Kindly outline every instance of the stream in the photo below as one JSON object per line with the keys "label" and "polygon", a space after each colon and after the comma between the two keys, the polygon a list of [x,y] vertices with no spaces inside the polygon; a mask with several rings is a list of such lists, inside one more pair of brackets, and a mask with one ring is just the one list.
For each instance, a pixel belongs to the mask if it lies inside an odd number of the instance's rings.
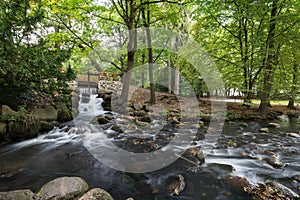
{"label": "stream", "polygon": [[[44,184],[53,179],[64,176],[79,176],[86,180],[91,187],[99,187],[105,189],[117,200],[125,200],[130,197],[136,200],[171,199],[195,200],[202,199],[251,199],[247,194],[233,187],[223,179],[228,175],[244,177],[253,185],[263,183],[267,180],[274,180],[288,187],[299,194],[300,190],[300,182],[291,178],[300,175],[300,139],[286,134],[290,132],[299,133],[300,127],[300,121],[296,119],[291,120],[283,116],[274,122],[280,124],[280,128],[270,128],[270,133],[260,133],[259,129],[268,125],[269,121],[250,121],[246,123],[236,122],[226,122],[217,143],[210,149],[204,149],[205,161],[200,167],[184,159],[179,158],[170,165],[152,172],[142,173],[132,173],[119,171],[109,167],[98,160],[91,154],[87,147],[91,148],[95,145],[104,151],[109,151],[105,141],[109,141],[124,149],[134,151],[130,141],[137,140],[133,135],[123,134],[113,137],[114,132],[110,128],[104,129],[89,122],[96,116],[105,115],[109,116],[113,114],[103,110],[101,106],[102,100],[97,98],[94,89],[90,96],[85,95],[88,89],[81,89],[79,108],[79,114],[74,121],[66,123],[45,134],[33,139],[5,146],[0,149],[0,191],[4,191],[27,188],[35,192]],[[186,184],[185,189],[177,196],[172,195],[167,190],[167,183],[170,178],[179,174],[183,176]],[[154,121],[151,125],[151,139],[157,146],[163,146],[169,142],[163,135],[172,135],[172,131],[163,131],[157,130],[158,122]],[[194,142],[198,146],[206,146],[205,141],[200,139]],[[145,136],[144,143],[149,138],[149,133],[142,132]],[[140,146],[137,151],[141,151],[149,146]],[[110,158],[113,160],[118,158]]]}

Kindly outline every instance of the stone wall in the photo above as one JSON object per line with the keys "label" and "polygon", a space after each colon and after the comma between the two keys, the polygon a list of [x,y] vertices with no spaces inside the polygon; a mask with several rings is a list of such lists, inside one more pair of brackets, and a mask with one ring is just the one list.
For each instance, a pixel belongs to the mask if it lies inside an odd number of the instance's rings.
{"label": "stone wall", "polygon": [[103,101],[102,106],[104,110],[111,111],[111,103],[113,96],[121,95],[120,94],[122,89],[122,83],[118,81],[112,81],[100,80],[98,84],[98,97],[103,99]]}

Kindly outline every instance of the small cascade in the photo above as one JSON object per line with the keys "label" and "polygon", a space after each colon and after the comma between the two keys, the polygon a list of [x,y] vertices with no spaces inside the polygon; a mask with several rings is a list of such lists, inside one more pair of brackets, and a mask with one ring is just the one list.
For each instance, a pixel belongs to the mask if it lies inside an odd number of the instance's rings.
{"label": "small cascade", "polygon": [[101,105],[103,101],[101,98],[97,98],[98,95],[97,92],[96,88],[80,88],[80,96],[78,109],[79,113],[79,115],[75,117],[74,122],[75,120],[75,125],[79,125],[83,122],[89,122],[95,117],[100,115],[104,115],[105,111],[103,109]]}

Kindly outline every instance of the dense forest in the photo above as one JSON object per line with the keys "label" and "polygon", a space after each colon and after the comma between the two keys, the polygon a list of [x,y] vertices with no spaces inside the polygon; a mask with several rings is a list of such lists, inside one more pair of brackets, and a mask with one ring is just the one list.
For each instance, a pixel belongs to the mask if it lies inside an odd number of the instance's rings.
{"label": "dense forest", "polygon": [[[260,109],[263,110],[270,106],[270,99],[289,100],[288,107],[293,109],[299,95],[299,86],[300,29],[299,2],[295,0],[265,0],[261,1],[243,0],[222,1],[218,0],[209,1],[169,0],[123,0],[114,1],[78,0],[5,0],[0,2],[1,14],[0,53],[1,57],[0,80],[0,103],[12,106],[27,106],[26,102],[35,101],[42,95],[49,96],[64,94],[65,82],[74,79],[76,74],[85,73],[89,70],[97,72],[106,71],[115,73],[123,76],[123,88],[122,97],[127,98],[130,76],[144,76],[150,83],[143,86],[153,91],[151,101],[155,104],[154,91],[169,90],[155,84],[157,80],[167,74],[172,83],[169,89],[175,93],[179,93],[185,90],[180,90],[180,80],[183,76],[193,87],[198,96],[211,95],[201,74],[183,57],[172,52],[152,47],[152,40],[156,40],[150,32],[156,28],[168,29],[187,36],[199,43],[212,58],[221,74],[225,84],[225,94],[215,90],[215,94],[231,96],[240,96],[246,103],[250,103],[252,99],[257,98],[261,100]],[[143,48],[137,48],[138,31],[141,27],[145,32],[144,40],[147,46]],[[130,72],[136,67],[148,63],[149,67],[148,75]],[[156,66],[171,66],[174,71],[167,71],[162,68],[153,72]]]}

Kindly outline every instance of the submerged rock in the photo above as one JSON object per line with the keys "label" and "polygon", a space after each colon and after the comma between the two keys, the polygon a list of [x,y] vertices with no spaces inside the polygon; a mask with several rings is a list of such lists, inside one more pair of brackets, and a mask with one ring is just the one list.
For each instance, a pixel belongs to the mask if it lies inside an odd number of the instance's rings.
{"label": "submerged rock", "polygon": [[110,120],[103,116],[99,116],[101,117],[97,117],[97,120],[99,124],[107,124]]}
{"label": "submerged rock", "polygon": [[179,195],[185,188],[185,184],[186,186],[184,178],[182,175],[178,174],[178,175],[170,177],[169,178],[167,181],[167,191],[171,193],[173,195]]}
{"label": "submerged rock", "polygon": [[254,197],[254,199],[261,200],[271,199],[278,200],[284,199],[286,200],[295,199],[299,199],[300,196],[295,192],[289,188],[275,181],[269,181],[271,182],[267,182],[264,184],[259,183],[258,186],[254,187],[245,187],[244,190],[246,192],[253,195]]}
{"label": "submerged rock", "polygon": [[32,191],[28,189],[23,189],[25,190],[17,190],[6,192],[0,192],[0,200],[33,200],[37,199],[37,197]]}
{"label": "submerged rock", "polygon": [[52,199],[61,200],[65,200],[74,199],[74,198],[82,195],[86,192],[87,192],[89,187],[87,183],[81,178],[77,177],[62,177],[53,180],[45,184],[36,195],[42,200],[48,200]]}
{"label": "submerged rock", "polygon": [[230,188],[232,187],[237,189],[240,190],[244,191],[245,188],[251,187],[251,185],[246,178],[242,177],[234,176],[227,175],[229,176],[224,177],[223,180],[226,184],[228,184]]}
{"label": "submerged rock", "polygon": [[270,181],[272,182],[268,182],[265,184],[270,186],[275,190],[283,194],[284,195],[293,199],[299,198],[300,196],[295,192],[289,188],[275,181]]}

